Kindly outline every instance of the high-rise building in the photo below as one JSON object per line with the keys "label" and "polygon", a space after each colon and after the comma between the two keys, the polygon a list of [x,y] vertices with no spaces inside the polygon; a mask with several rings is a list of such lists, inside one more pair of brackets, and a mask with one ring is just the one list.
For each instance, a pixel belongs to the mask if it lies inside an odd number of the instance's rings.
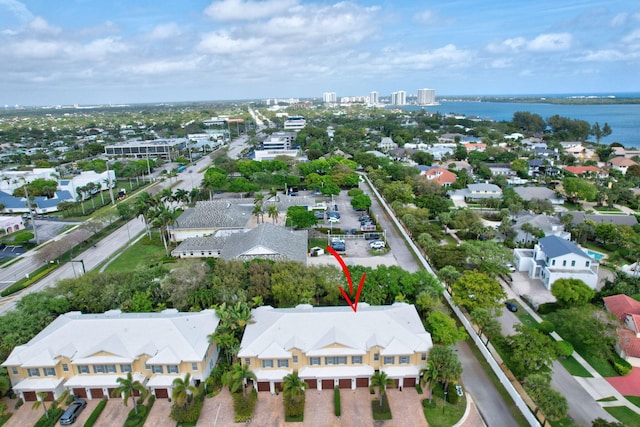
{"label": "high-rise building", "polygon": [[337,102],[337,97],[336,92],[324,92],[323,95],[323,102],[328,103],[333,103]]}
{"label": "high-rise building", "polygon": [[406,92],[404,91],[396,91],[398,92],[393,92],[391,95],[391,104],[394,105],[406,105]]}
{"label": "high-rise building", "polygon": [[424,88],[426,89],[419,89],[417,95],[417,101],[418,105],[427,105],[434,104],[435,102],[435,91],[434,89],[430,89]]}
{"label": "high-rise building", "polygon": [[379,96],[377,91],[371,91],[369,95],[369,104],[374,105],[378,104],[379,102]]}

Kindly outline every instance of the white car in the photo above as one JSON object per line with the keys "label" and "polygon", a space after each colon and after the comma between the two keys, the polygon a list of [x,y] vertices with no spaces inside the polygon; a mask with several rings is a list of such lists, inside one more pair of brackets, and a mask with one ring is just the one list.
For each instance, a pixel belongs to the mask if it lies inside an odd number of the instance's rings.
{"label": "white car", "polygon": [[330,223],[340,223],[340,219],[333,217],[331,217],[327,219],[327,222]]}
{"label": "white car", "polygon": [[376,240],[369,243],[371,249],[382,249],[386,247],[386,246],[385,242],[380,240]]}
{"label": "white car", "polygon": [[456,392],[456,394],[459,396],[463,396],[463,390],[461,385],[457,385],[455,386]]}

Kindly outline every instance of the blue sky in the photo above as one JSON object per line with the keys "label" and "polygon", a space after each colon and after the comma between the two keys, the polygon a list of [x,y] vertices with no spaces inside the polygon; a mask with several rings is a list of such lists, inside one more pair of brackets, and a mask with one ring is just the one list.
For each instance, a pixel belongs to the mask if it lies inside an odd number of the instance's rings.
{"label": "blue sky", "polygon": [[159,102],[262,98],[319,97],[327,90],[340,96],[366,95],[374,90],[385,96],[400,89],[414,95],[419,88],[435,88],[437,95],[591,93],[640,92],[640,4],[629,0],[581,1],[577,0],[443,1],[398,0],[320,1],[292,0],[183,0],[0,0],[0,105],[30,105]]}

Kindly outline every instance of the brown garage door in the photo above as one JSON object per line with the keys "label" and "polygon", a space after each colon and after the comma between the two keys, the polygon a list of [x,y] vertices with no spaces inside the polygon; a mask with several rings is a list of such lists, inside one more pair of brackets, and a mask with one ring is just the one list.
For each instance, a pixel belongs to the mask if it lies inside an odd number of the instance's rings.
{"label": "brown garage door", "polygon": [[369,383],[369,379],[367,378],[356,378],[356,387],[368,387]]}
{"label": "brown garage door", "polygon": [[159,389],[155,389],[155,394],[156,398],[158,398],[167,399],[169,396],[168,389],[160,388]]}
{"label": "brown garage door", "polygon": [[45,398],[44,397],[44,401],[52,401],[54,400],[54,396],[53,392],[46,392],[47,394]]}
{"label": "brown garage door", "polygon": [[404,387],[413,387],[416,385],[416,381],[415,378],[404,378],[403,383]]}
{"label": "brown garage door", "polygon": [[258,382],[257,389],[259,392],[262,391],[270,391],[270,387],[269,382]]}
{"label": "brown garage door", "polygon": [[121,398],[122,396],[123,395],[119,394],[114,395],[114,390],[117,390],[114,388],[109,388],[108,390],[108,394],[110,398]]}
{"label": "brown garage door", "polygon": [[103,389],[99,388],[93,388],[89,390],[93,399],[99,399],[105,396],[104,395]]}
{"label": "brown garage door", "polygon": [[398,388],[399,386],[399,379],[394,379],[394,384],[395,388]]}
{"label": "brown garage door", "polygon": [[281,391],[283,391],[283,383],[281,382],[276,382],[275,385],[276,390]]}
{"label": "brown garage door", "polygon": [[87,393],[85,388],[74,388],[73,391],[74,396],[81,398],[87,398]]}
{"label": "brown garage door", "polygon": [[351,379],[339,379],[339,388],[342,389],[347,389],[351,388]]}
{"label": "brown garage door", "polygon": [[321,385],[323,390],[330,390],[334,388],[334,380],[332,379],[326,380],[328,379],[323,379]]}
{"label": "brown garage door", "polygon": [[305,379],[304,381],[309,385],[308,389],[313,390],[317,389],[317,379]]}
{"label": "brown garage door", "polygon": [[25,391],[24,393],[23,391],[24,400],[27,401],[36,401],[37,399],[37,397],[36,392],[30,391]]}

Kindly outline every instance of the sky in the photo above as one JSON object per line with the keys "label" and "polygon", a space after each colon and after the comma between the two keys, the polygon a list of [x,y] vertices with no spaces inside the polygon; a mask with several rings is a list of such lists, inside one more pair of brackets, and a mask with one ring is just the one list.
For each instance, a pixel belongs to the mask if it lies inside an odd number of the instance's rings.
{"label": "sky", "polygon": [[352,1],[266,0],[0,0],[0,105],[80,105],[249,99],[322,97],[322,92],[336,92],[338,97],[367,95],[373,90],[384,96],[400,89],[414,95],[420,87],[436,89],[436,95],[582,94],[640,92],[640,3],[628,0],[496,0],[492,1],[462,0],[356,0]]}

